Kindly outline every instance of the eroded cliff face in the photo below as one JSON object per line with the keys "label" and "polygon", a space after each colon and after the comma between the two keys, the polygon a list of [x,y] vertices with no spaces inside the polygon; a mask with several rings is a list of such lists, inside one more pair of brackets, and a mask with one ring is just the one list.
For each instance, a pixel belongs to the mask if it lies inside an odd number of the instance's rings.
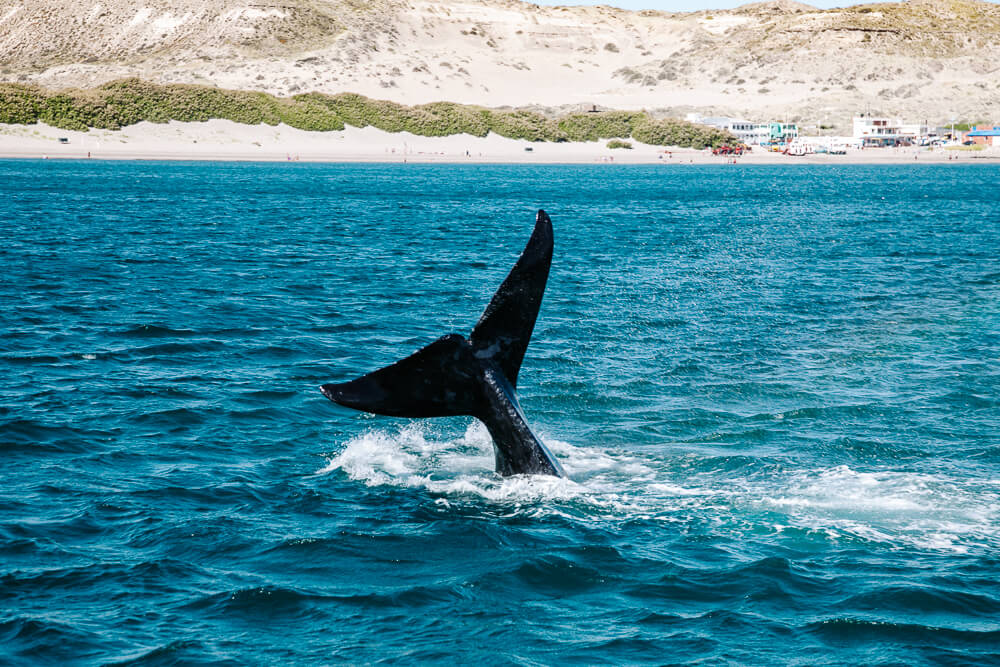
{"label": "eroded cliff face", "polygon": [[675,114],[688,111],[843,123],[849,114],[867,109],[932,122],[954,117],[991,119],[1000,115],[1000,6],[988,3],[942,0],[870,5],[823,11],[790,1],[758,3],[732,10],[685,13],[631,12],[604,7],[542,7],[509,0],[288,0],[249,2],[245,0],[109,0],[66,4],[59,0],[0,0],[0,79],[56,87],[87,87],[129,75],[161,82],[190,82],[287,94],[314,90],[332,93],[348,91],[411,104],[439,100],[489,105],[561,107],[588,104],[620,108],[663,109]]}

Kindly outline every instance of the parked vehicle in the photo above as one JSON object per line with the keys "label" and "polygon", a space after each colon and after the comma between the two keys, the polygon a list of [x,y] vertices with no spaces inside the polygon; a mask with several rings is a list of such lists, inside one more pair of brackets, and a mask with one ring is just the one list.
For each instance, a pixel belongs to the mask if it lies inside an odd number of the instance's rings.
{"label": "parked vehicle", "polygon": [[712,155],[733,156],[741,156],[745,151],[749,151],[749,147],[739,144],[734,146],[724,145],[717,147],[712,150]]}

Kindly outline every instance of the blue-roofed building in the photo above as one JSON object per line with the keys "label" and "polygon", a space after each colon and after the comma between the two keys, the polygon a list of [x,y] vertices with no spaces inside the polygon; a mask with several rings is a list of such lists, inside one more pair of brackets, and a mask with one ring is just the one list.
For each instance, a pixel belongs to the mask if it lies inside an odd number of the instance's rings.
{"label": "blue-roofed building", "polygon": [[1000,146],[1000,126],[995,125],[989,128],[976,126],[964,135],[969,140],[973,140],[976,144],[990,146]]}

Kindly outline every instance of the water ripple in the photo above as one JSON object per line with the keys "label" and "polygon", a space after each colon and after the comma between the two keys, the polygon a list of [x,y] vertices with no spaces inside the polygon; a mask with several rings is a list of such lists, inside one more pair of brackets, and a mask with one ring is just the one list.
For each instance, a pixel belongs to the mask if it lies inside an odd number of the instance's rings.
{"label": "water ripple", "polygon": [[[508,166],[119,163],[0,160],[0,232],[3,236],[0,323],[0,664],[335,664],[480,662],[486,664],[983,664],[1000,662],[1000,560],[1000,370],[1000,204],[995,195],[997,167]],[[520,250],[537,207],[547,207],[556,226],[556,258],[518,393],[536,431],[564,463],[569,479],[496,476],[489,435],[466,417],[413,423],[341,410],[315,389],[395,361],[449,331],[467,333]]]}

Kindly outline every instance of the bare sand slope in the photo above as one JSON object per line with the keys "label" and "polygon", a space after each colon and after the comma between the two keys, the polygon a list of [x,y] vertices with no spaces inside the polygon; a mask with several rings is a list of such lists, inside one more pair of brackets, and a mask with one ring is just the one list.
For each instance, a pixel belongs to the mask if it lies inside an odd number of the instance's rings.
{"label": "bare sand slope", "polygon": [[279,0],[80,0],[0,0],[0,80],[30,82],[57,87],[85,87],[133,74],[157,82],[190,82],[287,94],[310,91],[351,92],[412,104],[440,100],[499,106],[565,107],[592,104],[615,108],[645,108],[675,115],[690,111],[826,123],[845,131],[851,114],[868,109],[918,120],[987,119],[1000,115],[1000,5],[962,0],[915,0],[824,11],[786,0],[749,5],[733,10],[675,14],[624,11],[603,7],[541,7],[512,0]]}

